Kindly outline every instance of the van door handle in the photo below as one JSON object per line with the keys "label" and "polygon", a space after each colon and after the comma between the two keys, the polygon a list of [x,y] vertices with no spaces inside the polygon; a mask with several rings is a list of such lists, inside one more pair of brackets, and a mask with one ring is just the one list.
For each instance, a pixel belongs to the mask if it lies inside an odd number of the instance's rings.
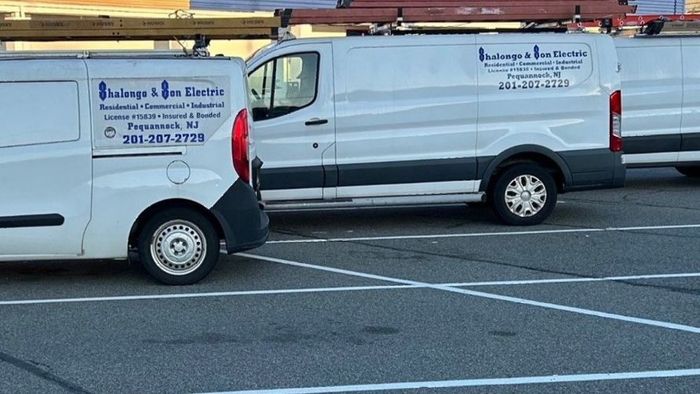
{"label": "van door handle", "polygon": [[326,119],[313,118],[305,122],[305,125],[308,126],[312,126],[323,125],[328,123],[328,120]]}

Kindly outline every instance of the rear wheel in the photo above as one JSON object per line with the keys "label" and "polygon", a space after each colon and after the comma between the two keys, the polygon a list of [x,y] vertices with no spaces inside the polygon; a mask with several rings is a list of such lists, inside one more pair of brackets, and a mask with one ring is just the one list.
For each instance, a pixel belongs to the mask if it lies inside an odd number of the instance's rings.
{"label": "rear wheel", "polygon": [[545,169],[535,164],[519,164],[508,168],[501,173],[496,180],[489,196],[492,207],[500,220],[507,224],[521,226],[540,224],[550,215],[556,205],[557,197],[557,188],[553,176]]}
{"label": "rear wheel", "polygon": [[686,176],[696,178],[696,177],[700,177],[700,166],[684,166],[682,167],[676,167],[677,170],[682,174]]}
{"label": "rear wheel", "polygon": [[169,209],[157,213],[145,224],[139,236],[139,257],[144,267],[152,277],[163,283],[171,285],[184,285],[193,284],[204,278],[215,266],[219,257],[219,238],[213,225],[207,218],[195,211],[184,209]]}

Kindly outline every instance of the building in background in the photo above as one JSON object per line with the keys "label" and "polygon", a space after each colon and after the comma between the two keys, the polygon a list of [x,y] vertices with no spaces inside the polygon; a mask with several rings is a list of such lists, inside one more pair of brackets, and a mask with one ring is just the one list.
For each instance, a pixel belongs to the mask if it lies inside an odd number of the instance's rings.
{"label": "building in background", "polygon": [[262,10],[266,11],[285,8],[289,9],[308,8],[313,8],[317,9],[324,8],[334,8],[341,3],[350,1],[346,0],[255,0],[189,0],[190,8],[195,9],[226,10],[232,10],[236,11],[245,10]]}
{"label": "building in background", "polygon": [[[176,11],[182,10],[196,18],[220,17],[273,16],[271,11],[247,12],[234,11],[246,7],[258,9],[278,6],[282,4],[302,3],[319,7],[335,7],[337,0],[269,1],[233,0],[72,0],[6,1],[0,0],[0,19],[45,19],[111,17],[126,18],[163,18],[174,17]],[[181,49],[181,45],[191,49],[192,42],[181,43],[174,41],[155,42],[151,41],[105,41],[91,42],[72,41],[68,42],[21,42],[3,43],[0,49],[11,50],[151,50]],[[212,54],[246,57],[262,46],[269,44],[270,40],[216,40],[211,43],[210,50]],[[300,37],[307,37],[315,35],[309,26],[294,27],[292,33]],[[332,33],[320,33],[324,35],[332,35]],[[249,6],[256,2],[256,7]]]}
{"label": "building in background", "polygon": [[[662,15],[681,14],[685,13],[686,0],[637,0],[631,2],[638,6],[637,10],[637,14],[642,15]],[[694,0],[689,1],[689,3],[700,3],[700,1]]]}
{"label": "building in background", "polygon": [[[106,17],[125,18],[165,18],[174,17],[176,11],[182,10],[196,18],[263,16],[272,16],[271,8],[334,8],[339,4],[347,4],[349,0],[35,0],[18,1],[0,0],[0,19],[41,19]],[[183,45],[188,49],[192,47],[192,42],[165,41],[161,42],[145,41],[115,41],[91,42],[71,41],[69,42],[20,42],[0,43],[0,50],[151,50],[180,49]],[[700,0],[631,0],[638,8],[637,13],[648,15],[694,13],[700,13]],[[210,53],[246,57],[261,47],[268,44],[269,40],[216,40],[211,42]],[[329,36],[345,35],[344,30],[331,26],[294,26],[291,32],[298,37]],[[497,25],[491,22],[490,27]],[[424,0],[426,4],[432,3]]]}

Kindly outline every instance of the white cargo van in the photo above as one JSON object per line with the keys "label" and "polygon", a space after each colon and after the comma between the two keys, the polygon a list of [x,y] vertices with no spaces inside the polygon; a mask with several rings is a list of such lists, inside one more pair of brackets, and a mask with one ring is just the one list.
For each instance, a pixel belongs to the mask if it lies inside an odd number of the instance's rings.
{"label": "white cargo van", "polygon": [[625,96],[623,103],[623,122],[625,126],[623,136],[625,151],[624,159],[627,167],[658,167],[669,166],[676,167],[682,174],[700,178],[700,37],[657,36],[653,37],[615,38],[622,69],[622,83]]}
{"label": "white cargo van", "polygon": [[130,248],[137,248],[144,267],[157,279],[168,284],[191,284],[207,275],[218,261],[222,238],[229,253],[256,247],[267,240],[268,217],[261,211],[252,184],[250,125],[244,64],[240,59],[220,58],[213,59],[177,58],[172,55],[58,54],[0,54],[0,184],[0,260],[126,259]]}
{"label": "white cargo van", "polygon": [[258,153],[265,164],[261,182],[263,198],[271,209],[401,204],[472,202],[487,198],[503,222],[516,225],[540,224],[555,207],[558,192],[621,186],[624,179],[620,139],[620,84],[617,58],[612,38],[601,35],[579,34],[490,34],[482,35],[449,35],[290,40],[263,49],[247,62]]}

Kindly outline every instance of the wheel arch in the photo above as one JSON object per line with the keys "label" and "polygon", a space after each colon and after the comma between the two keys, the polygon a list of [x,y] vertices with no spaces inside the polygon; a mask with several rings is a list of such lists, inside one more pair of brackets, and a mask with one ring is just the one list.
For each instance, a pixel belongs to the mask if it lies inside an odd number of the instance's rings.
{"label": "wheel arch", "polygon": [[220,239],[224,239],[224,232],[220,222],[210,210],[199,204],[193,201],[184,199],[169,199],[155,203],[144,210],[133,223],[129,234],[128,243],[129,248],[136,246],[140,232],[150,217],[159,212],[169,209],[188,209],[200,213],[210,221]]}
{"label": "wheel arch", "polygon": [[564,187],[572,183],[572,176],[567,164],[560,156],[550,149],[537,145],[520,145],[504,151],[489,162],[482,174],[481,179],[480,192],[488,192],[501,170],[518,163],[534,162],[554,172],[555,180],[560,191],[564,191]]}

